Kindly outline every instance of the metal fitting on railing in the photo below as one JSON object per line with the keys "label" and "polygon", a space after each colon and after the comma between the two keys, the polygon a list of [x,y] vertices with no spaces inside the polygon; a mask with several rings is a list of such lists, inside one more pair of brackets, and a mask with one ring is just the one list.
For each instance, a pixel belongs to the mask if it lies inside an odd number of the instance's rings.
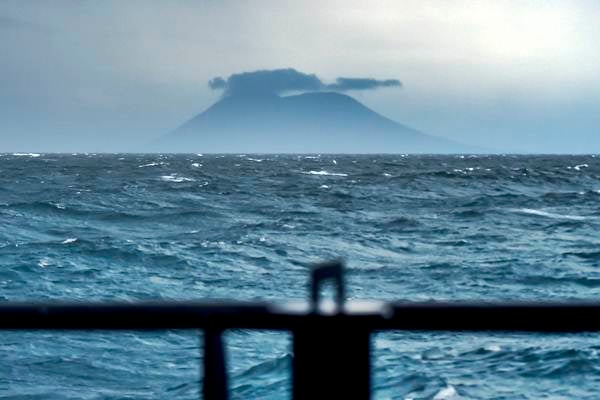
{"label": "metal fitting on railing", "polygon": [[337,312],[343,312],[344,304],[346,300],[346,293],[344,279],[344,266],[342,261],[333,261],[331,262],[321,263],[314,266],[311,273],[310,294],[311,308],[313,312],[318,312],[319,308],[319,304],[320,290],[323,283],[329,280],[333,281],[336,286],[336,292],[335,303]]}

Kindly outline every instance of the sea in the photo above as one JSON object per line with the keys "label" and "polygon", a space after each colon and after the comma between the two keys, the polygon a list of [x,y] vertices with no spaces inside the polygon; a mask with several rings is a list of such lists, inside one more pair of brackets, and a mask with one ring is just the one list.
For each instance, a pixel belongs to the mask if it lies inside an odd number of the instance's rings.
{"label": "sea", "polygon": [[[308,271],[315,262],[341,258],[347,263],[348,298],[402,301],[553,301],[600,300],[600,155],[442,155],[77,154],[0,153],[0,301],[70,301],[198,300],[212,298],[282,302],[307,298]],[[373,335],[373,399],[598,399],[600,391],[600,334],[559,334],[387,332]],[[201,397],[202,332],[172,330],[161,332],[80,332],[0,331],[0,399],[196,399]],[[290,399],[291,336],[284,332],[238,330],[226,333],[231,399]]]}

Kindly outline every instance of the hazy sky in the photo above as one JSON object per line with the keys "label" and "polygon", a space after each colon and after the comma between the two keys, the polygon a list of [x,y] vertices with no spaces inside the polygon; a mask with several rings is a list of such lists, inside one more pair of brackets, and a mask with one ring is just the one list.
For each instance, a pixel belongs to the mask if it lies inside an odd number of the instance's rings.
{"label": "hazy sky", "polygon": [[222,1],[0,1],[0,151],[90,151],[135,150],[137,143],[146,142],[170,131],[217,100],[221,93],[210,89],[207,82],[214,77],[252,70],[292,67],[333,83],[337,77],[369,77],[401,80],[402,87],[347,93],[388,117],[431,134],[504,151],[571,152],[600,152],[600,3],[596,1],[442,1]]}

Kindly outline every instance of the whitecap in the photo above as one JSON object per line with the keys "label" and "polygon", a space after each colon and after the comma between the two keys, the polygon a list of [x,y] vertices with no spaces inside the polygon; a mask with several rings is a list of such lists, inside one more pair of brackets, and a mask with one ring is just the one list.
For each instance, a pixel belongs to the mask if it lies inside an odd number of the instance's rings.
{"label": "whitecap", "polygon": [[199,289],[206,289],[206,284],[201,281],[195,281],[193,285],[194,288]]}
{"label": "whitecap", "polygon": [[333,158],[332,163],[335,165],[337,165],[337,161],[334,159]]}
{"label": "whitecap", "polygon": [[441,400],[454,399],[458,398],[458,394],[456,390],[452,385],[448,385],[448,386],[444,388],[439,391],[434,395],[433,400]]}
{"label": "whitecap", "polygon": [[153,162],[151,163],[140,165],[137,167],[140,168],[155,166],[160,165],[160,164],[156,162]]}
{"label": "whitecap", "polygon": [[14,153],[11,155],[16,156],[28,156],[34,158],[39,157],[42,155],[38,153]]}
{"label": "whitecap", "polygon": [[484,347],[485,350],[491,352],[499,352],[501,351],[501,347],[499,345],[495,344],[489,344]]}
{"label": "whitecap", "polygon": [[68,244],[76,242],[79,239],[75,238],[68,238],[66,239],[60,243],[64,244]]}
{"label": "whitecap", "polygon": [[392,175],[388,173],[383,173],[383,176],[387,177],[391,177]]}
{"label": "whitecap", "polygon": [[515,209],[511,211],[515,212],[532,215],[555,219],[565,219],[579,221],[583,221],[591,219],[595,219],[595,217],[590,217],[574,215],[562,214],[554,213],[541,210],[525,208]]}
{"label": "whitecap", "polygon": [[583,168],[587,168],[590,166],[587,164],[579,164],[581,165],[577,165],[572,168],[576,170],[579,171]]}
{"label": "whitecap", "polygon": [[39,260],[37,265],[42,268],[45,268],[50,265],[50,260],[46,258],[43,258]]}
{"label": "whitecap", "polygon": [[324,189],[328,189],[331,187],[327,185],[322,185],[318,188]]}
{"label": "whitecap", "polygon": [[183,177],[176,174],[172,174],[170,175],[164,175],[160,177],[163,181],[180,183],[183,182],[190,182],[195,181],[193,178]]}
{"label": "whitecap", "polygon": [[340,173],[329,172],[324,170],[318,171],[310,170],[312,171],[304,172],[302,173],[312,175],[331,176],[337,176],[344,177],[348,176],[348,174]]}
{"label": "whitecap", "polygon": [[246,158],[247,160],[256,162],[260,162],[264,161],[263,159],[247,158]]}
{"label": "whitecap", "polygon": [[202,164],[198,163],[192,163],[191,165],[192,167],[196,167],[197,168],[202,167]]}

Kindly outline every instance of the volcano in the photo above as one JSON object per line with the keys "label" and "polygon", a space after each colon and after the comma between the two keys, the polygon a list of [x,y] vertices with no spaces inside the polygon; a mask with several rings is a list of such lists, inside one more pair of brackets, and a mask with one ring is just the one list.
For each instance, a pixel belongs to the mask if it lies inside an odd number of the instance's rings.
{"label": "volcano", "polygon": [[227,153],[458,153],[470,151],[467,146],[445,139],[426,134],[384,117],[347,95],[335,92],[310,92],[296,95],[282,96],[274,94],[241,94],[225,96],[206,110],[192,118],[174,131],[162,137],[156,145],[161,151],[180,152]]}

